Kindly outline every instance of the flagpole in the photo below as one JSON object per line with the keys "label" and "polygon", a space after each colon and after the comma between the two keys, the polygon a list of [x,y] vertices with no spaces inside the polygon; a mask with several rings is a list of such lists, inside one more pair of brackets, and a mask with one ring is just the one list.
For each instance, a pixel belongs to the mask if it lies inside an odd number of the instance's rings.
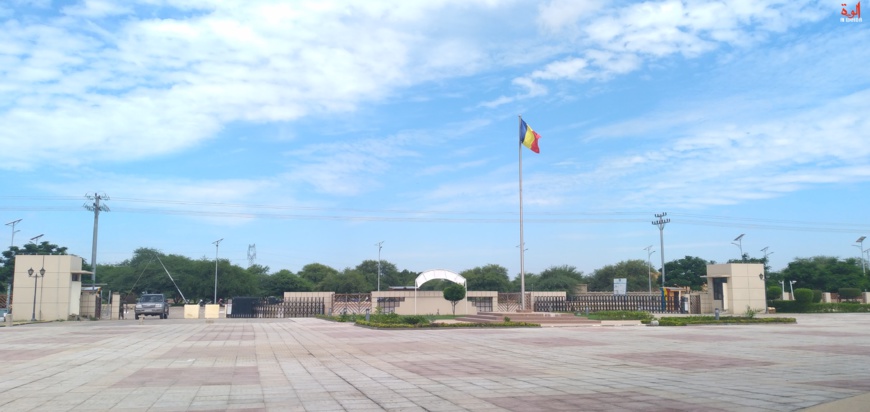
{"label": "flagpole", "polygon": [[[522,141],[518,141],[519,171],[519,204],[520,242],[519,246],[520,252],[520,266],[521,288],[521,297],[520,301],[521,307],[520,311],[526,310],[525,293],[524,262],[524,253],[525,249],[524,244],[523,219],[522,176]],[[518,137],[522,138],[522,119],[521,115],[518,115]]]}

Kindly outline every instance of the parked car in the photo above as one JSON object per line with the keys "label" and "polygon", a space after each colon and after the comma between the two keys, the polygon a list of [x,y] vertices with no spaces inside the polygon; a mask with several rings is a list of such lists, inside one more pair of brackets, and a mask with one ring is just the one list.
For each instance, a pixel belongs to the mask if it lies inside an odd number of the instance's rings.
{"label": "parked car", "polygon": [[135,319],[139,319],[140,316],[151,315],[158,316],[162,319],[167,319],[169,312],[169,305],[163,294],[142,294],[136,304],[134,311],[135,315]]}

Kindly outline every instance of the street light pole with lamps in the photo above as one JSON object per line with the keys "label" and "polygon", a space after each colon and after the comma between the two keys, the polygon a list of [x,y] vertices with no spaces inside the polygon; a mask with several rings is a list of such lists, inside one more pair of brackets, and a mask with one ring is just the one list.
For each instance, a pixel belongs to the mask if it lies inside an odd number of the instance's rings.
{"label": "street light pole with lamps", "polygon": [[654,246],[651,245],[643,249],[648,252],[648,288],[649,290],[648,292],[651,296],[651,255],[656,252],[655,251],[650,249]]}
{"label": "street light pole with lamps", "polygon": [[745,234],[741,234],[737,237],[736,237],[732,243],[738,247],[740,251],[740,260],[743,261],[742,241],[742,237],[743,238]]}
{"label": "street light pole with lamps", "polygon": [[30,268],[27,273],[29,277],[34,277],[34,287],[33,304],[32,317],[31,322],[36,322],[36,300],[37,294],[36,296],[38,285],[38,277],[44,277],[46,271],[45,271],[44,267],[39,270],[40,271],[35,273],[34,269]]}
{"label": "street light pole with lamps", "polygon": [[214,287],[214,299],[211,303],[216,304],[217,302],[217,287],[218,265],[218,255],[219,245],[222,240],[225,240],[222,238],[212,243],[216,245],[216,249],[215,268]]}
{"label": "street light pole with lamps", "polygon": [[791,300],[795,300],[794,291],[793,285],[798,282],[795,280],[790,280],[789,282],[790,286],[791,296]]}
{"label": "street light pole with lamps", "polygon": [[861,257],[862,269],[862,275],[866,276],[865,262],[864,257],[865,250],[863,248],[863,242],[866,238],[866,236],[862,236],[855,241],[859,244],[858,245],[854,245],[852,246],[859,247]]}

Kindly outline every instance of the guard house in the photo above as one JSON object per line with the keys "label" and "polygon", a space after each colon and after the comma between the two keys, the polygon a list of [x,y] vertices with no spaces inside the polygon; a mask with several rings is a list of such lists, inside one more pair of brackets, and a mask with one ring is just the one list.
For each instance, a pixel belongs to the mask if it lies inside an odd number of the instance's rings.
{"label": "guard house", "polygon": [[707,265],[707,295],[702,304],[702,313],[712,313],[716,309],[734,314],[744,314],[748,308],[763,313],[766,306],[765,273],[763,264],[730,263]]}
{"label": "guard house", "polygon": [[67,320],[72,316],[81,315],[80,306],[82,289],[81,276],[92,273],[82,270],[83,258],[73,255],[15,255],[12,314],[14,321],[28,321],[34,317],[38,320]]}

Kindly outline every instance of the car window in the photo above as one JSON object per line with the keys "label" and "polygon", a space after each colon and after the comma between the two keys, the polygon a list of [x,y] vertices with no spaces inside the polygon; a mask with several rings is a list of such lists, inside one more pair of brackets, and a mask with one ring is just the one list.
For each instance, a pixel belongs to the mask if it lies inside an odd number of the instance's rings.
{"label": "car window", "polygon": [[161,296],[159,295],[145,295],[141,297],[141,302],[150,303],[158,302],[162,302],[163,300]]}

